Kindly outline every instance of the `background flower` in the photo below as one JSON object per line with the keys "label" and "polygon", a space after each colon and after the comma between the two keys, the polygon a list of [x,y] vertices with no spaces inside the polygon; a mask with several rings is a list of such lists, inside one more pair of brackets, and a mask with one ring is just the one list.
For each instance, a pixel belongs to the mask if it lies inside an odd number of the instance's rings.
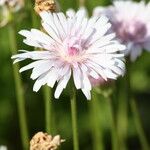
{"label": "background flower", "polygon": [[104,14],[109,18],[112,24],[113,29],[116,33],[121,42],[127,45],[128,51],[127,50],[127,55],[130,55],[132,61],[134,61],[141,53],[143,48],[149,51],[150,49],[150,3],[149,3],[146,5],[144,1],[139,2],[125,1],[114,1],[113,6],[110,6],[105,8],[99,7],[95,8],[94,15],[97,16]]}
{"label": "background flower", "polygon": [[33,68],[31,78],[36,81],[33,88],[34,91],[38,91],[41,87],[41,86],[46,84],[52,88],[57,81],[58,83],[55,93],[55,98],[59,98],[60,95],[64,88],[66,88],[68,82],[72,73],[73,77],[74,83],[77,89],[81,89],[87,98],[88,99],[92,98],[90,92],[91,90],[91,84],[88,76],[98,79],[101,77],[106,80],[109,79],[116,79],[120,75],[124,74],[124,64],[122,60],[124,56],[123,51],[125,50],[125,46],[120,44],[115,40],[114,41],[115,35],[114,33],[108,34],[107,32],[111,26],[106,17],[92,17],[88,20],[85,9],[80,9],[77,13],[73,13],[73,11],[67,11],[67,19],[63,13],[58,13],[42,12],[40,13],[42,20],[42,25],[47,34],[40,31],[36,29],[31,29],[31,31],[23,30],[19,32],[19,33],[27,38],[23,41],[28,45],[44,49],[43,51],[37,51],[31,52],[23,50],[23,53],[12,56],[12,59],[15,59],[14,63],[21,61],[28,58],[36,61],[20,69],[20,72]]}
{"label": "background flower", "polygon": [[24,1],[22,0],[0,0],[0,27],[4,27],[6,25],[10,22],[12,18],[10,17],[12,17],[10,13],[11,12],[17,12],[23,7],[24,3]]}
{"label": "background flower", "polygon": [[2,7],[7,6],[14,11],[17,11],[18,10],[23,6],[24,2],[23,0],[0,0],[0,6]]}
{"label": "background flower", "polygon": [[0,150],[7,150],[7,147],[5,146],[1,146],[0,144]]}

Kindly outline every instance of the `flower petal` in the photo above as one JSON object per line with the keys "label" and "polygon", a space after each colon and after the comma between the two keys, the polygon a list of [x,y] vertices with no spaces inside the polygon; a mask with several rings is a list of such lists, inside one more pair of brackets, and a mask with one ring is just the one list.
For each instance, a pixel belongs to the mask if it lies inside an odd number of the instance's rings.
{"label": "flower petal", "polygon": [[55,94],[54,95],[57,100],[65,87],[66,87],[69,80],[71,76],[71,70],[69,70],[65,76],[60,80],[55,91]]}

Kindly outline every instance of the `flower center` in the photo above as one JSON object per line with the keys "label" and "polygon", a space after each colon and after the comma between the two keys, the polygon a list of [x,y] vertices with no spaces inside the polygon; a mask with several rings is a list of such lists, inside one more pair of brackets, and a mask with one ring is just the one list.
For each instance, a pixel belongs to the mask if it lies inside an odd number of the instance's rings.
{"label": "flower center", "polygon": [[82,48],[81,49],[81,44],[80,39],[74,36],[73,36],[68,39],[66,39],[66,41],[67,55],[68,55],[72,57],[72,56],[76,56],[79,55],[80,52]]}
{"label": "flower center", "polygon": [[64,50],[59,51],[60,56],[61,54],[61,59],[64,61],[66,61],[70,63],[79,62],[83,61],[84,59],[85,61],[84,52],[84,48],[81,43],[81,39],[77,37],[73,36],[69,36],[71,37],[65,39],[63,43],[63,48],[60,48]]}
{"label": "flower center", "polygon": [[132,42],[139,43],[143,41],[145,36],[147,32],[147,30],[145,24],[140,21],[134,21],[133,19],[133,21],[129,23],[130,22],[126,23],[120,23],[119,26],[117,26],[116,30],[119,38],[122,39],[123,42],[134,41]]}
{"label": "flower center", "polygon": [[74,56],[79,54],[79,49],[75,47],[70,47],[69,46],[68,51],[69,56]]}

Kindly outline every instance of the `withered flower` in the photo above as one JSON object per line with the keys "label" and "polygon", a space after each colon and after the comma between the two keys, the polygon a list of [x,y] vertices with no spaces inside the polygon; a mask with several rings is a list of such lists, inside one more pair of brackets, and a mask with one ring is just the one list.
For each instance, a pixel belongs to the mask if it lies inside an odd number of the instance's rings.
{"label": "withered flower", "polygon": [[38,14],[43,11],[47,11],[56,12],[58,9],[58,3],[54,0],[35,0],[35,5],[34,9]]}
{"label": "withered flower", "polygon": [[34,135],[30,142],[30,150],[54,150],[58,149],[58,148],[62,142],[66,141],[62,139],[61,139],[60,135],[57,135],[53,137],[52,136],[47,134],[48,133],[39,132],[38,133]]}

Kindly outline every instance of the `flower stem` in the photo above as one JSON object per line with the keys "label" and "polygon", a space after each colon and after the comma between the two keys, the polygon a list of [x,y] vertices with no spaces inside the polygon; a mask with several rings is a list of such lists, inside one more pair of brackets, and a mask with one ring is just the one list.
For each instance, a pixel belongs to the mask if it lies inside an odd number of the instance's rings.
{"label": "flower stem", "polygon": [[[52,92],[51,88],[47,87],[49,86],[44,86],[43,91],[44,96],[45,112],[45,128],[47,133],[52,134]],[[36,15],[34,9],[33,11],[33,7],[34,3],[33,5],[31,1],[30,4],[30,8],[32,16],[31,15],[32,19],[32,26],[35,28],[40,26],[39,23],[40,22],[38,18],[38,15]]]}
{"label": "flower stem", "polygon": [[52,134],[52,105],[51,92],[52,94],[51,88],[47,87],[49,86],[44,86],[43,92],[44,92],[45,107],[45,117],[46,131],[47,133]]}
{"label": "flower stem", "polygon": [[[99,105],[98,100],[101,100],[99,96],[98,98],[98,95],[93,89],[92,94],[92,100],[91,100],[89,105],[90,109],[90,114],[92,126],[91,129],[92,129],[93,143],[93,149],[96,150],[104,150],[103,139],[103,130],[100,124],[99,125],[99,121],[100,123],[99,118],[104,116],[101,116],[104,114],[101,112],[99,112]],[[98,117],[97,118],[97,113],[100,116]]]}
{"label": "flower stem", "polygon": [[118,96],[117,100],[118,104],[117,121],[117,130],[118,136],[119,148],[123,150],[127,150],[127,143],[126,145],[127,136],[128,120],[128,100],[127,96],[128,92],[129,89],[127,87],[126,80],[124,77],[121,81],[120,83],[119,81],[119,86],[117,86],[117,90]]}
{"label": "flower stem", "polygon": [[[13,66],[13,71],[15,83],[16,93],[17,103],[19,119],[20,129],[21,137],[23,148],[23,150],[28,150],[29,144],[28,131],[27,127],[27,123],[25,109],[25,102],[23,89],[21,77],[19,73],[19,66],[20,65],[16,64],[14,65]],[[11,22],[9,25],[8,29],[9,35],[10,45],[10,49],[12,54],[16,54],[17,46],[15,32],[16,34],[15,28],[13,23]]]}
{"label": "flower stem", "polygon": [[138,132],[139,138],[142,146],[142,150],[149,150],[150,148],[147,140],[142,126],[140,117],[137,107],[135,100],[136,99],[132,99],[131,102],[130,106],[131,104],[131,109],[132,111],[133,117],[137,132]]}
{"label": "flower stem", "polygon": [[108,107],[110,116],[110,120],[111,132],[111,138],[112,146],[112,150],[119,150],[118,140],[117,129],[116,127],[114,114],[113,107],[110,97],[111,96],[105,96],[106,98],[106,103]]}
{"label": "flower stem", "polygon": [[[149,150],[150,148],[148,142],[146,138],[146,136],[143,129],[140,117],[137,106],[136,102],[134,98],[134,96],[132,92],[132,89],[130,88],[129,99],[130,99],[129,103],[130,101],[130,105],[133,116],[134,121],[135,125],[139,138],[140,142],[141,142],[142,150]],[[128,75],[127,73],[128,81],[128,87],[132,87],[131,86],[131,71],[130,73],[131,64],[129,60],[128,65],[128,69],[127,71]]]}
{"label": "flower stem", "polygon": [[71,108],[72,122],[73,137],[73,146],[74,150],[79,150],[78,134],[77,121],[77,113],[76,98],[76,91],[74,85],[71,85],[72,90],[71,93],[72,91],[70,100],[71,102]]}

